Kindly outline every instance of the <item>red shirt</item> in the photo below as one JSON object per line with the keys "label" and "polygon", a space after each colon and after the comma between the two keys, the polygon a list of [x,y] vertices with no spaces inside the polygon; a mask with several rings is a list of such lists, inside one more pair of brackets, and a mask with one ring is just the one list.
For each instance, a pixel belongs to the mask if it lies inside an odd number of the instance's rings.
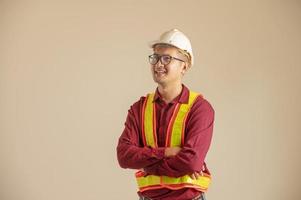
{"label": "red shirt", "polygon": [[[154,148],[143,146],[141,131],[141,110],[145,97],[142,97],[130,107],[123,132],[119,139],[117,151],[118,162],[122,168],[139,169],[144,169],[147,173],[157,175],[164,175],[177,177],[201,171],[203,166],[204,160],[210,146],[212,136],[214,121],[214,109],[208,101],[202,97],[198,96],[187,117],[185,129],[185,140],[181,150],[176,156],[168,158],[164,157],[166,133],[168,124],[174,110],[177,102],[182,103],[188,103],[189,93],[189,89],[183,84],[182,91],[173,101],[167,104],[163,101],[157,87],[154,98],[156,109],[156,116],[157,132],[158,148]],[[160,189],[138,192],[138,195],[142,195],[155,200],[187,200],[199,195],[199,191],[191,188],[186,188],[178,190]]]}

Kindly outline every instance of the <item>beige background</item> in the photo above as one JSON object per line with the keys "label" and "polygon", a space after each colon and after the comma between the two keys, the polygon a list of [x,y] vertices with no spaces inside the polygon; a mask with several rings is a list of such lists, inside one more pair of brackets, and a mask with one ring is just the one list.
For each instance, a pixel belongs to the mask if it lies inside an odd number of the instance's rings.
{"label": "beige background", "polygon": [[102,199],[131,200],[137,199],[133,171],[119,168],[115,150],[118,138],[122,131],[128,108],[144,94],[155,89],[146,58],[151,52],[146,43],[156,38],[162,32],[175,27],[186,33],[191,39],[195,56],[195,65],[185,77],[185,84],[191,89],[201,92],[212,104],[216,112],[216,117],[213,141],[206,160],[213,175],[213,182],[207,194],[207,200],[283,200],[301,200],[300,163],[301,68],[301,2],[296,0],[254,1],[235,0],[181,1],[153,1],[141,0],[101,2],[97,1],[0,1],[0,200],[98,200]]}

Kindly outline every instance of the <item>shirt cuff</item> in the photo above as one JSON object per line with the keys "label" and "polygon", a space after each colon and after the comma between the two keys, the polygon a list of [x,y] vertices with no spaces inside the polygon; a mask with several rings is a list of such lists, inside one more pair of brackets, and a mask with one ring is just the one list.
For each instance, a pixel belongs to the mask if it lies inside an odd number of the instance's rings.
{"label": "shirt cuff", "polygon": [[157,148],[152,148],[152,157],[154,157],[158,159],[163,159],[165,155],[165,147],[161,147]]}

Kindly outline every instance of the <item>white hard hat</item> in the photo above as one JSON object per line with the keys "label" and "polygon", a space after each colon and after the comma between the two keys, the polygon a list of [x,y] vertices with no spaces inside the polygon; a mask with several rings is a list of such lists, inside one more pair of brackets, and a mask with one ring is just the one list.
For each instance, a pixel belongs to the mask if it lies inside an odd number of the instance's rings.
{"label": "white hard hat", "polygon": [[156,44],[166,44],[174,46],[180,49],[185,51],[190,54],[191,60],[191,65],[193,65],[194,61],[193,52],[192,54],[192,49],[190,41],[186,35],[177,29],[172,29],[168,31],[163,33],[160,37],[159,40],[156,40],[149,43],[149,45],[152,49]]}

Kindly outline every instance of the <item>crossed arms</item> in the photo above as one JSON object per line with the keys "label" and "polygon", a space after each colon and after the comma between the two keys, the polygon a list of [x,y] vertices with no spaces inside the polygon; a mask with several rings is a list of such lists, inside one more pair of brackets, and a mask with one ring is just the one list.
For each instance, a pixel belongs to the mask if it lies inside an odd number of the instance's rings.
{"label": "crossed arms", "polygon": [[138,123],[139,119],[137,114],[133,108],[134,104],[128,112],[128,114],[123,132],[119,139],[117,147],[117,156],[119,164],[122,168],[143,169],[146,173],[156,175],[164,175],[174,177],[179,177],[185,175],[189,175],[193,178],[197,178],[203,166],[204,160],[209,149],[212,137],[214,121],[214,111],[210,104],[207,100],[196,101],[187,119],[184,145],[181,147],[160,147],[156,148],[146,147],[141,147],[139,139],[139,125]]}

